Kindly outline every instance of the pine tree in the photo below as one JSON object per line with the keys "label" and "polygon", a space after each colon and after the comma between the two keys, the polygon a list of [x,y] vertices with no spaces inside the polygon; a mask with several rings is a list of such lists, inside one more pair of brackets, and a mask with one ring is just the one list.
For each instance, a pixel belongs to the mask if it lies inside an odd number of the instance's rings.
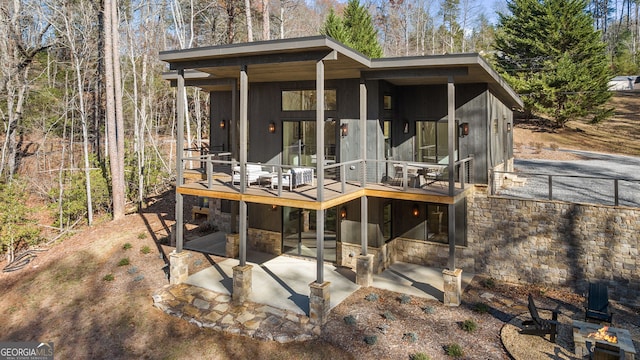
{"label": "pine tree", "polygon": [[593,27],[591,19],[585,11],[586,2],[582,0],[514,0],[508,3],[510,15],[499,14],[499,22],[494,45],[497,52],[496,59],[496,67],[518,93],[522,94],[526,113],[539,112],[550,117],[560,126],[577,117],[591,116],[593,121],[597,122],[611,115],[613,111],[605,106],[611,95],[607,88],[610,75],[604,44],[599,33]]}
{"label": "pine tree", "polygon": [[329,13],[321,30],[321,34],[326,35],[338,41],[347,46],[351,46],[351,40],[349,34],[345,28],[344,24],[341,18],[337,16],[332,8]]}
{"label": "pine tree", "polygon": [[320,32],[333,38],[372,58],[377,58],[382,57],[383,51],[378,41],[377,32],[374,27],[372,19],[365,6],[359,4],[359,0],[349,0],[344,12],[344,16],[342,20],[331,10]]}

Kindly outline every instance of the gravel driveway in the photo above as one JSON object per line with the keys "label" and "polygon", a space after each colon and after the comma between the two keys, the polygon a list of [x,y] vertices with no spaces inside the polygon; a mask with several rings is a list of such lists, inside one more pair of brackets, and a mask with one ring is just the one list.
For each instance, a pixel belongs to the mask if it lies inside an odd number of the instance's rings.
{"label": "gravel driveway", "polygon": [[519,178],[527,178],[525,186],[514,186],[496,189],[496,194],[506,196],[531,199],[549,199],[549,175],[552,175],[552,199],[577,203],[596,203],[608,205],[614,205],[615,191],[614,179],[618,179],[619,206],[640,207],[640,158],[636,157],[572,150],[559,150],[573,153],[582,157],[583,160],[564,161],[535,159],[515,159],[515,170]]}

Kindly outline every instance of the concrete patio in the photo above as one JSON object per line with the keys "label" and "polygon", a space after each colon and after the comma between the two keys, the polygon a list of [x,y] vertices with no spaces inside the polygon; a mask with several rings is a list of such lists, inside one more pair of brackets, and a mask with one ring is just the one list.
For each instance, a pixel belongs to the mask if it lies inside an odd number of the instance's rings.
{"label": "concrete patio", "polygon": [[[252,302],[267,305],[302,315],[309,315],[309,284],[316,280],[316,260],[284,255],[276,256],[248,250],[247,254],[248,264],[253,265],[252,274],[252,292],[248,299]],[[443,282],[442,269],[424,267],[419,265],[397,262],[379,275],[374,275],[373,287],[384,289],[412,296],[431,298],[443,301]],[[238,259],[226,259],[188,277],[186,283],[222,294],[232,294],[233,267],[239,264]],[[330,263],[324,263],[324,280],[330,282],[330,307],[334,308],[359,288],[355,283],[355,273],[352,269],[338,267]],[[473,274],[463,273],[462,280],[463,291],[472,280]]]}

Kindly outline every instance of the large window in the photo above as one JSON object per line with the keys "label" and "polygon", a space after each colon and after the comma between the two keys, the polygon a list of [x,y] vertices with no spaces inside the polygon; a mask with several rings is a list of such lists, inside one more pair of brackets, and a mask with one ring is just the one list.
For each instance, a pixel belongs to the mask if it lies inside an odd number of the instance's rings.
{"label": "large window", "polygon": [[[305,111],[316,110],[317,105],[316,90],[282,90],[282,111]],[[326,89],[324,93],[325,110],[337,110],[336,89]]]}
{"label": "large window", "polygon": [[[448,125],[447,121],[416,121],[416,140],[415,145],[416,161],[432,163],[448,163]],[[457,160],[457,151],[454,155],[454,160]],[[457,136],[455,136],[456,142],[455,147],[457,150]]]}

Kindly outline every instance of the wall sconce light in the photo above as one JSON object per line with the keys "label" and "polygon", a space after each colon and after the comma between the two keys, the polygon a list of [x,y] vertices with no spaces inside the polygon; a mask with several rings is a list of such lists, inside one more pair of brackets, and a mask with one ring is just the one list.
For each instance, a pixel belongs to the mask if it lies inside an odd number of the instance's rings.
{"label": "wall sconce light", "polygon": [[507,132],[511,132],[512,126],[510,122],[507,122],[506,125]]}
{"label": "wall sconce light", "polygon": [[340,211],[339,215],[342,220],[346,219],[347,215],[347,211],[345,207],[342,207],[340,210]]}
{"label": "wall sconce light", "polygon": [[469,123],[465,122],[466,123],[461,123],[459,126],[459,137],[464,137],[469,135]]}
{"label": "wall sconce light", "polygon": [[271,210],[274,211],[276,211],[278,207],[277,205],[273,204],[271,206]]}
{"label": "wall sconce light", "polygon": [[419,217],[420,213],[420,210],[418,205],[416,204],[414,204],[412,208],[412,215],[415,217]]}
{"label": "wall sconce light", "polygon": [[276,124],[274,122],[270,122],[268,126],[268,132],[272,134],[275,133],[276,129]]}
{"label": "wall sconce light", "polygon": [[403,124],[403,132],[404,134],[408,134],[409,132],[409,123],[406,119]]}
{"label": "wall sconce light", "polygon": [[346,137],[348,134],[348,124],[345,123],[340,126],[340,133],[342,137]]}
{"label": "wall sconce light", "polygon": [[219,125],[220,129],[224,130],[226,126],[226,122],[223,118],[221,121],[220,119]]}

